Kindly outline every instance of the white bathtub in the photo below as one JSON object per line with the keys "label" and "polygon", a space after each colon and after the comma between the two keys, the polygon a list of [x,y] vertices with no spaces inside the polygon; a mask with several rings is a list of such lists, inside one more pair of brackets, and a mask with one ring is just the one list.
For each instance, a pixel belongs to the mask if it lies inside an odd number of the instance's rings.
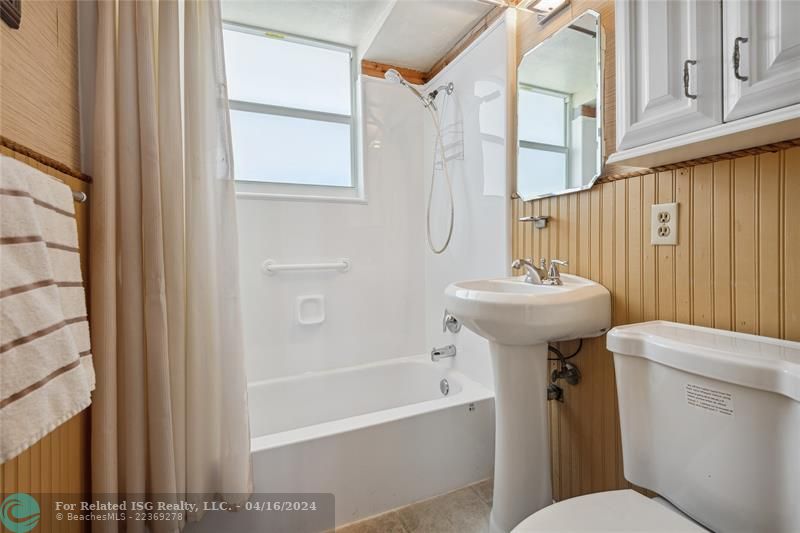
{"label": "white bathtub", "polygon": [[[494,434],[493,394],[490,390],[449,369],[446,362],[432,363],[426,355],[349,368],[252,383],[249,388],[252,457],[256,493],[330,492],[334,494],[337,526],[450,491],[491,476],[493,466]],[[219,529],[218,517],[208,517],[200,524]],[[440,380],[448,379],[450,390],[446,397],[440,390]],[[230,529],[234,518],[228,512],[224,529]]]}

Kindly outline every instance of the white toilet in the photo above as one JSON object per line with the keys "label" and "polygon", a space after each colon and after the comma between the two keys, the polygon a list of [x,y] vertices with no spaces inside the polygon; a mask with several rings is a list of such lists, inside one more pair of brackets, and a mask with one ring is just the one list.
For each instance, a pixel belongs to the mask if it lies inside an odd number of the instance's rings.
{"label": "white toilet", "polygon": [[621,531],[674,532],[690,531],[795,533],[800,531],[800,343],[665,322],[650,322],[614,328],[607,336],[607,348],[613,352],[619,401],[625,479],[637,485],[654,491],[669,501],[648,498],[632,490],[617,490],[572,498],[540,510],[520,523],[513,532]]}

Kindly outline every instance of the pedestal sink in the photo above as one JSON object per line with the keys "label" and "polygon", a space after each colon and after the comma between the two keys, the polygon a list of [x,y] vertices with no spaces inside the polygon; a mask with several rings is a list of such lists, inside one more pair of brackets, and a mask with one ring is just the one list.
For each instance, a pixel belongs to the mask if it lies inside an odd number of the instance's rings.
{"label": "pedestal sink", "polygon": [[549,383],[548,368],[548,342],[598,336],[610,328],[610,294],[602,285],[573,275],[561,274],[563,285],[537,285],[525,282],[523,277],[457,282],[448,286],[445,292],[447,310],[469,329],[489,340],[494,373],[495,391],[496,435],[493,507],[490,520],[491,533],[507,533],[527,516],[552,503],[551,474],[546,389]]}

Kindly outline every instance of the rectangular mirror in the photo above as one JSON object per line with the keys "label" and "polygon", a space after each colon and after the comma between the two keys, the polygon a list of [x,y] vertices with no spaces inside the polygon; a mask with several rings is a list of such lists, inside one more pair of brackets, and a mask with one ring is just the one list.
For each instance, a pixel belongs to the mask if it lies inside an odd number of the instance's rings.
{"label": "rectangular mirror", "polygon": [[602,127],[601,55],[599,13],[587,11],[524,55],[517,72],[517,137],[518,141],[516,189],[518,195],[525,200],[567,193],[591,187],[599,175],[602,164]]}

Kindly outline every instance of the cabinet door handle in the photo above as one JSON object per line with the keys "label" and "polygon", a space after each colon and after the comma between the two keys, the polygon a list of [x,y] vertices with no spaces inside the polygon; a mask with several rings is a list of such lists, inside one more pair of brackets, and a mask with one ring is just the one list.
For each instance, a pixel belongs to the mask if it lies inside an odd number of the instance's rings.
{"label": "cabinet door handle", "polygon": [[696,60],[691,60],[687,59],[684,63],[683,76],[684,92],[686,97],[690,99],[696,99],[698,95],[694,94],[690,94],[689,90],[690,84],[690,77],[689,66],[698,64]]}
{"label": "cabinet door handle", "polygon": [[733,63],[734,70],[734,74],[735,78],[741,81],[748,81],[748,76],[742,76],[739,71],[741,58],[740,47],[741,43],[747,43],[749,39],[746,37],[737,37],[734,42]]}

